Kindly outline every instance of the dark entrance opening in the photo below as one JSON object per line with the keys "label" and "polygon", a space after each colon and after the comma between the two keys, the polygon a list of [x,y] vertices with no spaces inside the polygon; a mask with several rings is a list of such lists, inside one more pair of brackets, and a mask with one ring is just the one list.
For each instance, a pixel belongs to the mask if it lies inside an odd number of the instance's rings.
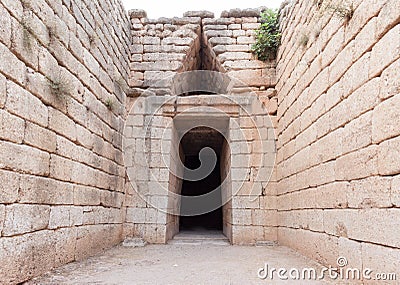
{"label": "dark entrance opening", "polygon": [[[181,195],[190,197],[204,195],[204,201],[201,203],[194,203],[186,199],[182,199],[181,209],[181,213],[187,213],[189,209],[193,209],[197,212],[202,212],[204,206],[204,213],[192,216],[185,216],[181,215],[180,220],[180,231],[197,231],[212,230],[223,231],[223,215],[221,189],[221,159],[220,159],[224,138],[220,133],[210,128],[202,127],[198,127],[190,131],[182,138],[181,143],[184,154],[184,164],[187,169],[193,170],[198,169],[201,165],[199,156],[202,149],[207,148],[213,149],[217,157],[216,165],[208,176],[197,181],[193,181],[187,180],[188,175],[187,170],[184,174],[184,179],[182,185]],[[207,209],[215,209],[210,211]]]}

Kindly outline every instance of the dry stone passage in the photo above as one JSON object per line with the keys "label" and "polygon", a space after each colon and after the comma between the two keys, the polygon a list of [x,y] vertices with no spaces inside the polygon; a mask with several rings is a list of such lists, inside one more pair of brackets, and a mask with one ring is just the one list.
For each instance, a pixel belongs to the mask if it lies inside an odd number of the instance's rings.
{"label": "dry stone passage", "polygon": [[[264,8],[224,11],[219,19],[207,11],[186,12],[181,18],[148,19],[143,10],[126,11],[119,0],[0,0],[0,284],[18,284],[72,261],[80,260],[132,238],[141,238],[150,243],[166,243],[179,231],[181,224],[180,209],[184,207],[178,195],[185,189],[181,158],[197,155],[199,147],[212,146],[218,149],[222,200],[226,201],[220,212],[222,230],[233,244],[277,243],[288,246],[325,265],[335,266],[338,256],[345,256],[352,267],[372,269],[376,272],[396,272],[400,277],[400,209],[400,128],[400,4],[399,0],[285,1],[280,12],[281,43],[276,60],[265,62],[257,60],[251,52],[255,31],[261,25],[260,14]],[[186,137],[182,133],[193,128]]]}

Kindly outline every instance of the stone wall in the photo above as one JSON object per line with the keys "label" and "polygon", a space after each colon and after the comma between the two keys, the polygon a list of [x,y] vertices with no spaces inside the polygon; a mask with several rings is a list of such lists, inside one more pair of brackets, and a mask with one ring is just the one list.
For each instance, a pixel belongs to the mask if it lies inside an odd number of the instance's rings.
{"label": "stone wall", "polygon": [[254,37],[255,31],[260,25],[260,9],[232,10],[223,12],[220,18],[214,18],[214,14],[206,11],[190,12],[185,13],[184,17],[149,19],[143,10],[134,10],[130,11],[132,27],[131,66],[130,83],[133,88],[134,94],[141,95],[144,91],[149,89],[158,95],[166,95],[171,94],[170,82],[165,78],[172,78],[175,74],[187,71],[200,70],[218,71],[227,74],[238,81],[231,92],[238,94],[252,91],[257,93],[269,110],[269,114],[277,114],[277,98],[273,88],[276,84],[275,61],[263,62],[256,59],[251,51],[251,46],[255,41]]}
{"label": "stone wall", "polygon": [[87,256],[121,241],[122,233],[125,170],[122,157],[122,132],[124,120],[127,81],[129,70],[129,48],[130,25],[128,17],[119,1],[31,0],[2,0],[0,4],[0,179],[0,284],[15,284],[41,274],[55,267]]}
{"label": "stone wall", "polygon": [[[199,11],[186,12],[182,18],[172,18],[148,19],[145,12],[140,10],[130,10],[132,33],[130,85],[134,88],[128,105],[132,108],[128,117],[125,131],[126,145],[130,148],[125,155],[131,184],[127,186],[127,212],[125,228],[125,236],[139,236],[153,243],[165,243],[179,231],[179,212],[180,202],[171,197],[172,193],[180,194],[181,181],[172,174],[179,163],[179,146],[175,126],[178,117],[187,117],[187,124],[220,119],[214,112],[225,114],[232,123],[226,128],[232,153],[224,153],[223,158],[233,161],[221,170],[229,182],[223,185],[228,203],[224,208],[224,230],[233,244],[253,244],[259,241],[277,241],[276,181],[274,173],[276,113],[277,109],[275,61],[263,62],[256,59],[250,50],[254,41],[254,30],[260,26],[260,9],[226,11],[217,20],[211,12]],[[193,115],[189,109],[204,108],[201,116],[195,111]],[[229,174],[232,170],[235,174],[231,182]],[[180,95],[198,95],[184,98]],[[218,95],[211,96],[204,92]],[[211,72],[195,72],[199,70]]]}
{"label": "stone wall", "polygon": [[[400,216],[399,190],[400,172],[399,154],[400,146],[399,110],[400,104],[400,26],[400,1],[356,0],[350,17],[342,17],[327,7],[327,1],[294,1],[284,8],[282,21],[283,39],[279,53],[277,70],[278,80],[277,88],[279,101],[278,114],[278,195],[279,225],[278,238],[281,244],[289,246],[325,264],[336,265],[336,259],[340,256],[347,257],[350,266],[358,268],[370,268],[377,272],[399,272],[400,260],[399,226]],[[347,7],[344,1],[331,1],[331,7]]]}
{"label": "stone wall", "polygon": [[[260,24],[260,9],[234,10],[224,12],[218,20],[210,12],[188,12],[181,18],[151,20],[140,10],[131,11],[129,17],[118,0],[83,1],[71,0],[2,0],[0,4],[0,211],[0,260],[5,261],[0,268],[0,283],[15,284],[118,243],[126,236],[141,236],[154,243],[165,243],[177,232],[177,200],[169,195],[180,192],[181,180],[168,171],[178,165],[179,144],[175,116],[186,111],[191,119],[218,122],[215,110],[221,111],[229,122],[227,129],[229,148],[224,145],[222,176],[230,183],[223,185],[224,195],[232,198],[224,207],[224,232],[234,244],[246,244],[277,240],[325,264],[335,265],[338,256],[345,256],[352,267],[371,268],[375,271],[398,272],[400,256],[399,231],[400,209],[399,119],[400,21],[398,0],[354,0],[351,7],[344,1],[287,1],[281,12],[282,43],[276,62],[261,63],[251,53],[254,31]],[[196,70],[219,71],[239,80],[224,80],[225,75],[193,78],[181,73]],[[206,91],[220,96],[177,97]],[[158,113],[148,113],[147,104],[161,107]],[[195,107],[214,108],[211,112],[198,111]],[[275,130],[278,135],[278,144],[275,150]],[[170,192],[157,192],[161,186]]]}

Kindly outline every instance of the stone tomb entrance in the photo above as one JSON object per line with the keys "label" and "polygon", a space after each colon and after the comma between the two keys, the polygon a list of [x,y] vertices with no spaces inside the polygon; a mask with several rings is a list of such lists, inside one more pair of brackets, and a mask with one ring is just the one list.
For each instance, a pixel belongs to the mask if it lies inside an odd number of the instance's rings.
{"label": "stone tomb entrance", "polygon": [[229,174],[230,170],[229,158],[231,154],[228,141],[230,118],[223,113],[206,107],[207,112],[202,112],[196,107],[189,112],[178,113],[173,120],[173,134],[172,145],[179,147],[179,152],[171,151],[171,168],[172,180],[178,180],[180,183],[169,183],[170,200],[177,200],[176,210],[174,228],[170,228],[174,235],[180,231],[222,231],[227,234],[231,221],[227,207],[229,201],[228,188],[231,183]]}
{"label": "stone tomb entrance", "polygon": [[124,141],[124,160],[131,186],[130,196],[131,203],[127,205],[126,226],[126,236],[139,236],[152,243],[165,243],[182,230],[221,230],[232,244],[253,244],[258,241],[276,241],[275,212],[265,211],[264,205],[272,201],[276,193],[269,185],[275,161],[275,140],[272,122],[255,95],[238,95],[151,96],[137,98],[126,123]]}
{"label": "stone tomb entrance", "polygon": [[[221,186],[221,178],[225,165],[221,163],[221,157],[224,145],[227,145],[226,139],[218,131],[208,127],[198,127],[191,130],[184,135],[180,143],[183,150],[184,158],[184,167],[188,169],[184,171],[181,193],[181,197],[180,208],[181,210],[179,231],[188,231],[211,230],[222,231],[223,227],[222,195]],[[192,171],[199,170],[199,176],[201,176],[201,168],[205,163],[209,163],[209,170],[210,174],[206,177],[198,177],[198,179],[193,179]],[[201,196],[205,197],[203,203],[195,203],[191,197]],[[184,214],[192,212],[191,211],[204,214],[194,215],[194,216]]]}

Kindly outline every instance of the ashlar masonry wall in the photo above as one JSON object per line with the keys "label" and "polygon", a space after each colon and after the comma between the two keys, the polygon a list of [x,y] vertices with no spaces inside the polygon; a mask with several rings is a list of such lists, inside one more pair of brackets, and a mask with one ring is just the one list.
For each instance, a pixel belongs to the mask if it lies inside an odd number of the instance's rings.
{"label": "ashlar masonry wall", "polygon": [[284,8],[282,22],[283,39],[278,58],[277,72],[278,80],[277,88],[279,104],[278,111],[278,153],[277,164],[279,225],[278,238],[280,243],[291,247],[325,264],[336,265],[336,259],[340,256],[346,257],[352,268],[370,268],[377,272],[399,272],[400,260],[399,226],[400,216],[399,202],[400,146],[400,93],[400,2],[396,0],[380,1],[379,0],[353,1],[353,13],[348,19],[342,18],[327,7],[348,7],[345,1],[320,1],[320,6],[314,1],[294,1]]}
{"label": "ashlar masonry wall", "polygon": [[[182,18],[172,18],[148,19],[145,12],[140,10],[130,10],[132,29],[132,54],[130,82],[134,92],[128,101],[131,111],[127,119],[126,130],[127,145],[131,150],[127,153],[128,171],[132,184],[127,186],[127,212],[125,230],[125,236],[140,236],[150,242],[165,243],[179,231],[179,202],[171,198],[172,193],[180,194],[181,181],[168,172],[178,165],[179,142],[174,139],[178,117],[186,117],[187,123],[219,120],[213,112],[227,113],[228,126],[226,130],[232,154],[225,150],[223,158],[232,160],[222,170],[224,177],[230,179],[230,172],[234,172],[234,179],[223,187],[230,190],[228,202],[224,208],[224,231],[233,244],[252,244],[263,241],[275,242],[277,238],[276,181],[274,164],[276,151],[275,146],[275,133],[277,108],[275,62],[262,62],[256,59],[250,50],[254,40],[254,30],[260,26],[260,9],[226,11],[217,20],[211,12],[201,11],[186,12]],[[209,79],[196,90],[196,84],[203,75]],[[234,83],[227,88],[222,88],[225,78]],[[152,113],[149,106],[158,104],[160,108]],[[239,140],[237,134],[244,132],[245,139]],[[192,115],[190,110],[203,109],[201,116],[196,110]],[[236,121],[236,127],[229,125],[229,121]],[[192,71],[193,76],[184,73]],[[222,76],[211,72],[221,72]],[[216,95],[207,95],[206,91]],[[202,73],[197,70],[210,71]]]}
{"label": "ashlar masonry wall", "polygon": [[0,4],[0,239],[0,284],[13,284],[22,282],[68,262],[81,259],[120,242],[122,238],[122,232],[125,171],[122,156],[122,141],[129,62],[130,23],[127,14],[119,1],[31,0],[2,0]]}

